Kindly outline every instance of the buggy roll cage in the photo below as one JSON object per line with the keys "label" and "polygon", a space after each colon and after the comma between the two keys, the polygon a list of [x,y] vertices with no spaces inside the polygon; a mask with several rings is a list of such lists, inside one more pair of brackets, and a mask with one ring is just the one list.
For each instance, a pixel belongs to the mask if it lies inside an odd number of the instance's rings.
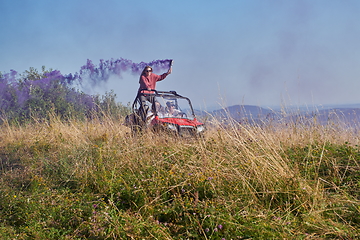
{"label": "buggy roll cage", "polygon": [[[194,111],[190,99],[179,94],[175,91],[160,91],[153,89],[150,90],[146,89],[140,89],[138,92],[136,97],[133,103],[132,108],[134,111],[137,100],[138,101],[140,101],[140,98],[138,98],[142,95],[147,95],[152,96],[150,95],[156,96],[156,95],[168,97],[176,97],[180,98],[185,99],[189,102],[189,105],[191,109],[192,114],[194,115]],[[149,91],[149,93],[142,93],[142,91]],[[141,103],[140,104],[141,106]]]}
{"label": "buggy roll cage", "polygon": [[[176,96],[184,98],[188,98],[186,97],[185,97],[179,94],[175,91],[160,91],[153,89],[147,90],[149,89],[140,89],[137,94],[136,98],[140,95],[158,95],[167,94]],[[142,93],[142,91],[147,91],[152,92],[154,93]]]}

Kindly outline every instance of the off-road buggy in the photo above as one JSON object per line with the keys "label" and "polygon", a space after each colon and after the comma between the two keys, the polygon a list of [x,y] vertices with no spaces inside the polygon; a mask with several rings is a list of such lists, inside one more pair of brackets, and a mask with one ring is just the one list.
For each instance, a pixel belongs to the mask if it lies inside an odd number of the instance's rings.
{"label": "off-road buggy", "polygon": [[131,128],[133,133],[138,133],[145,129],[151,129],[157,131],[167,131],[182,136],[197,136],[201,135],[205,129],[204,124],[198,121],[195,115],[190,99],[176,93],[176,91],[162,91],[152,90],[147,93],[139,92],[134,101],[132,107],[132,114],[126,116],[125,124]]}

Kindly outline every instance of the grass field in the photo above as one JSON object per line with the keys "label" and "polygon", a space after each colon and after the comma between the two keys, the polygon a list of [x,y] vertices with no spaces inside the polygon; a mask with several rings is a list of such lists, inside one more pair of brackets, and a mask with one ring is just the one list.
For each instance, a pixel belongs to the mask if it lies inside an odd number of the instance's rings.
{"label": "grass field", "polygon": [[62,122],[55,117],[46,123],[41,122],[19,126],[2,125],[0,139],[1,173],[0,198],[0,239],[227,239],[358,239],[360,235],[360,165],[359,137],[354,129],[335,123],[324,126],[311,122],[270,123],[265,125],[250,125],[233,122],[224,126],[213,119],[208,119],[208,129],[203,139],[181,139],[163,134],[148,132],[134,138],[122,122],[113,120],[80,122],[76,121]]}

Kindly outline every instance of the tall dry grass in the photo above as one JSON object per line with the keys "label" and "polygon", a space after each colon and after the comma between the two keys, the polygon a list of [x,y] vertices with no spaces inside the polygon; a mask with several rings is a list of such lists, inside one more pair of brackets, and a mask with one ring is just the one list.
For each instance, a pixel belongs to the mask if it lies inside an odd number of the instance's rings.
{"label": "tall dry grass", "polygon": [[20,126],[12,126],[5,124],[1,126],[0,145],[2,161],[1,170],[1,198],[3,219],[0,230],[2,237],[33,238],[65,239],[86,238],[109,239],[113,238],[146,239],[242,239],[247,237],[257,239],[282,238],[352,238],[359,236],[358,221],[359,207],[359,137],[350,127],[335,123],[324,125],[302,120],[254,124],[240,124],[234,121],[224,124],[211,117],[207,122],[208,128],[203,138],[185,139],[149,131],[133,138],[128,128],[122,125],[122,120],[101,120],[63,122],[54,116],[49,122],[41,122]]}

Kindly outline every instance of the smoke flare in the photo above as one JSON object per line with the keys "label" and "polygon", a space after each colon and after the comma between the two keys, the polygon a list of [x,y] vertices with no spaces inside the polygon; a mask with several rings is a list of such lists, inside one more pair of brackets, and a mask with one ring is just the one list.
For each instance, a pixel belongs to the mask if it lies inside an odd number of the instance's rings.
{"label": "smoke flare", "polygon": [[114,60],[114,59],[103,61],[105,60],[101,59],[99,64],[97,67],[91,60],[87,59],[87,64],[81,67],[79,73],[65,75],[64,80],[70,84],[74,81],[79,79],[80,83],[83,79],[88,79],[93,84],[97,84],[100,82],[105,82],[109,79],[111,75],[115,75],[121,77],[123,72],[128,72],[135,75],[136,74],[140,75],[143,69],[147,66],[151,66],[155,72],[163,71],[168,70],[172,62],[172,59],[159,60],[155,60],[151,62],[147,63],[143,62],[137,63],[132,62],[131,60],[121,58]]}

